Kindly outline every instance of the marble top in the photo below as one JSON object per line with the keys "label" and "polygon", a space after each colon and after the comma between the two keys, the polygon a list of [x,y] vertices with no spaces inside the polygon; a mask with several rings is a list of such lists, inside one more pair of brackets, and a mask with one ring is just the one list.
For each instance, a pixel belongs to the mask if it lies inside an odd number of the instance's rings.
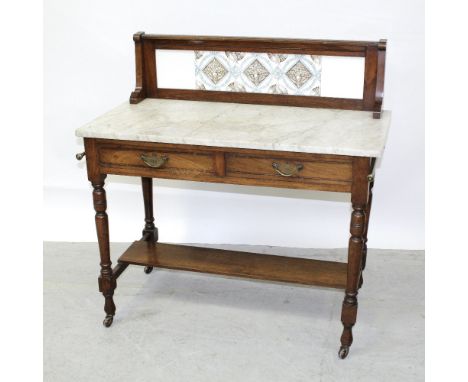
{"label": "marble top", "polygon": [[383,111],[381,119],[372,119],[372,112],[280,106],[254,105],[214,102],[150,99],[146,99],[138,104],[124,103],[76,130],[76,136],[85,137],[152,142],[270,150],[372,157],[380,157],[383,152],[390,120],[390,111]]}

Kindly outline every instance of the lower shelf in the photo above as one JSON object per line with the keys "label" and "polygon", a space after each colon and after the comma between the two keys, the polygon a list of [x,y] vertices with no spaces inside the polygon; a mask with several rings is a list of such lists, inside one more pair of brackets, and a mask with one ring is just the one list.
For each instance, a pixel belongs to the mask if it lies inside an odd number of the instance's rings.
{"label": "lower shelf", "polygon": [[343,263],[251,253],[171,244],[155,243],[143,241],[135,241],[118,260],[120,264],[130,264],[163,268],[225,275],[275,281],[332,287],[337,288],[345,288],[347,275],[347,264]]}

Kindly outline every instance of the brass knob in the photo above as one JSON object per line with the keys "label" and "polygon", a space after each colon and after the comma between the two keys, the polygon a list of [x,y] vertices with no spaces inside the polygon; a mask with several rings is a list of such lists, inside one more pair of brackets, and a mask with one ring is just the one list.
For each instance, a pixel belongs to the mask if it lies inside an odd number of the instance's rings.
{"label": "brass knob", "polygon": [[81,153],[77,153],[75,156],[77,160],[82,160],[83,158],[86,154],[87,153],[83,152]]}

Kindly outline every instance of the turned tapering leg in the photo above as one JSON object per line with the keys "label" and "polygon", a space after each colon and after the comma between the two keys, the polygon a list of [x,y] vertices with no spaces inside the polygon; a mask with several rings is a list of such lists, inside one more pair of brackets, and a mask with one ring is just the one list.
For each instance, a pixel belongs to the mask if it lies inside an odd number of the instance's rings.
{"label": "turned tapering leg", "polygon": [[368,192],[369,186],[367,178],[369,169],[369,161],[365,158],[355,158],[353,164],[353,181],[351,197],[353,211],[351,215],[350,230],[350,236],[348,250],[347,281],[342,309],[341,319],[343,326],[343,330],[341,338],[341,346],[339,352],[339,357],[343,359],[348,355],[350,347],[353,341],[352,329],[356,322],[358,303],[357,297],[358,293],[358,287],[361,271],[364,243],[364,235],[366,220],[366,214],[368,199]]}
{"label": "turned tapering leg", "polygon": [[[154,222],[153,209],[153,178],[141,177],[144,203],[145,219],[145,226],[142,232],[144,240],[149,241],[157,242],[158,238],[158,230],[155,226]],[[148,274],[152,272],[153,267],[148,266],[143,270]]]}
{"label": "turned tapering leg", "polygon": [[92,181],[93,191],[93,196],[94,208],[96,212],[95,217],[96,227],[98,239],[100,256],[100,265],[101,267],[100,276],[98,280],[100,293],[101,291],[105,299],[105,304],[104,308],[106,316],[103,322],[104,326],[109,327],[112,323],[116,308],[113,300],[113,296],[116,285],[115,279],[113,278],[110,255],[108,217],[106,211],[107,206],[106,199],[106,194],[104,188],[104,183],[105,175],[102,175],[98,181]]}

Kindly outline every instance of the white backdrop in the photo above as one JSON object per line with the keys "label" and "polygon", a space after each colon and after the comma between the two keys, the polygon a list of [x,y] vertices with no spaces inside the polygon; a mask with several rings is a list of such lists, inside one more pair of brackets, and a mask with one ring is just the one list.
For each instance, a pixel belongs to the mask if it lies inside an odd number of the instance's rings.
{"label": "white backdrop", "polygon": [[[134,52],[132,34],[140,29],[148,33],[371,40],[388,38],[384,108],[392,110],[392,122],[385,155],[377,169],[371,225],[369,231],[369,247],[378,248],[422,249],[424,245],[424,0],[288,1],[263,0],[226,2],[208,0],[182,1],[45,0],[45,122],[44,153],[45,217],[43,231],[45,240],[76,241],[96,241],[95,237],[91,190],[86,175],[85,164],[76,162],[73,154],[83,150],[82,141],[73,135],[76,128],[127,99],[134,87]],[[180,242],[264,244],[309,247],[343,247],[347,245],[350,209],[348,196],[339,194],[155,180],[155,213],[161,241]],[[112,241],[129,241],[137,239],[143,226],[143,208],[139,183],[132,178],[109,176],[107,180],[108,206]]]}

